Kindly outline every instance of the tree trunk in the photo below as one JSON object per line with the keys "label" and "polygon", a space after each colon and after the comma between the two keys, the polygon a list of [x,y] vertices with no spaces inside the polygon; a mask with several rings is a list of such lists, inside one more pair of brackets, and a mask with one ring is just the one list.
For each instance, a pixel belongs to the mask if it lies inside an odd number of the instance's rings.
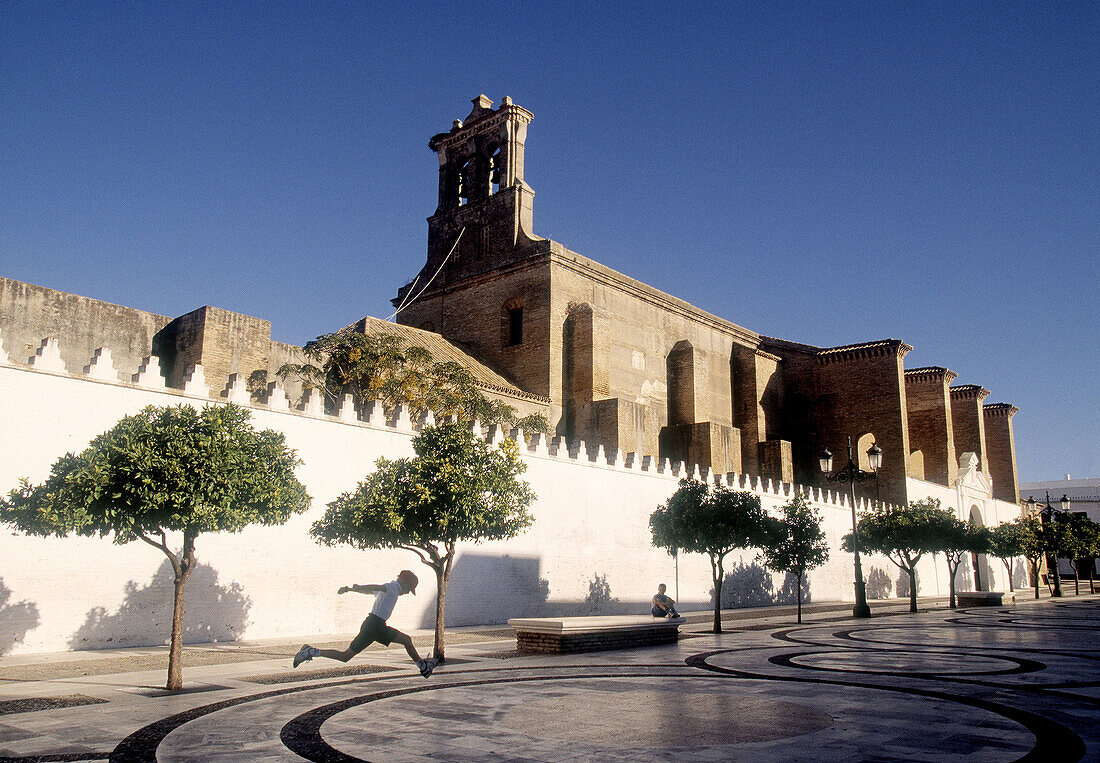
{"label": "tree trunk", "polygon": [[1075,596],[1080,596],[1079,589],[1080,576],[1079,569],[1079,563],[1075,562],[1073,565],[1075,576]]}
{"label": "tree trunk", "polygon": [[718,634],[722,633],[721,614],[721,596],[723,572],[722,567],[722,556],[711,555],[712,576],[714,585],[714,609],[713,632]]}
{"label": "tree trunk", "polygon": [[958,566],[958,561],[953,566],[952,564],[950,555],[945,554],[949,570],[949,608],[953,609],[957,608],[955,584],[955,577]]}
{"label": "tree trunk", "polygon": [[1010,592],[1014,592],[1014,587],[1013,580],[1011,560],[1007,559],[1002,559],[1003,564],[1006,566],[1008,577]]}
{"label": "tree trunk", "polygon": [[433,565],[437,581],[436,619],[434,640],[433,655],[442,665],[445,661],[444,633],[445,617],[445,599],[447,587],[449,581],[450,563],[451,556],[449,556],[438,566]]}
{"label": "tree trunk", "polygon": [[185,600],[185,584],[195,566],[194,548],[195,534],[185,530],[183,550],[178,562],[170,556],[173,562],[174,572],[174,592],[173,615],[169,657],[168,674],[166,689],[171,690],[182,690],[182,636]]}
{"label": "tree trunk", "polygon": [[918,611],[917,606],[917,585],[915,567],[911,564],[907,569],[910,579],[910,612],[915,613]]}
{"label": "tree trunk", "polygon": [[1040,598],[1039,593],[1039,587],[1040,583],[1039,576],[1039,568],[1038,561],[1032,564],[1033,571],[1034,589],[1034,597],[1036,600]]}
{"label": "tree trunk", "polygon": [[797,574],[797,623],[802,624],[802,603],[801,582],[803,573],[800,570]]}

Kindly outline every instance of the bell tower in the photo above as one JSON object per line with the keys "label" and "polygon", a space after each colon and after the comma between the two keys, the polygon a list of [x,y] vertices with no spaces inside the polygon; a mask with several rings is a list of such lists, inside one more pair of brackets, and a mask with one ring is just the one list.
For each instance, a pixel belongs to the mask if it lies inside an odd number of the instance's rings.
{"label": "bell tower", "polygon": [[[499,266],[517,258],[517,249],[538,238],[531,235],[533,191],[524,180],[524,148],[527,126],[534,115],[505,96],[497,109],[485,94],[472,99],[473,109],[464,120],[455,119],[449,132],[438,134],[431,138],[428,145],[438,156],[438,204],[435,212],[429,219],[427,262],[418,277],[417,292],[431,280],[429,290]],[[409,291],[410,284],[401,288],[394,303],[399,305]]]}

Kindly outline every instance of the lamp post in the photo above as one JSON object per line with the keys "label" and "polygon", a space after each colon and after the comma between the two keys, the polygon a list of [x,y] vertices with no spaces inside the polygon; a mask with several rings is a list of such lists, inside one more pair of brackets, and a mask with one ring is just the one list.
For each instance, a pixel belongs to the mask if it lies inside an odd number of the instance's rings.
{"label": "lamp post", "polygon": [[[1054,538],[1053,524],[1057,519],[1057,513],[1050,501],[1049,489],[1045,493],[1045,501],[1040,513],[1042,523],[1046,526],[1044,534],[1052,547]],[[1053,577],[1053,589],[1052,596],[1057,597],[1063,596],[1060,580],[1060,573],[1058,565],[1057,549],[1048,547],[1046,555],[1048,568],[1048,573]],[[1061,512],[1065,513],[1069,511],[1071,503],[1065,493],[1059,501]],[[1037,504],[1034,498],[1029,498],[1025,501],[1029,506],[1029,510],[1033,512]]]}
{"label": "lamp post", "polygon": [[853,609],[853,615],[858,618],[865,618],[871,615],[866,596],[866,585],[863,577],[861,565],[858,534],[858,525],[855,508],[855,483],[874,478],[877,487],[878,477],[877,473],[882,461],[882,450],[874,443],[867,452],[868,460],[872,472],[862,471],[853,460],[853,454],[850,436],[847,440],[848,460],[847,464],[835,473],[831,475],[833,461],[831,452],[825,447],[819,457],[819,466],[829,482],[848,483],[850,488],[850,502],[852,515],[855,582],[855,603]]}

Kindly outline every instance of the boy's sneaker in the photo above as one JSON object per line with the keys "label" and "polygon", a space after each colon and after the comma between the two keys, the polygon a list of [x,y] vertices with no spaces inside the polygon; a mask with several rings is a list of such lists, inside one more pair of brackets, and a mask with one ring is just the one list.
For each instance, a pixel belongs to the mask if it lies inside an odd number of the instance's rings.
{"label": "boy's sneaker", "polygon": [[293,658],[293,667],[295,668],[299,666],[302,662],[309,661],[319,653],[317,649],[308,645],[303,645]]}
{"label": "boy's sneaker", "polygon": [[424,678],[428,678],[432,673],[434,669],[438,664],[438,660],[434,658],[430,658],[426,659],[423,659],[417,662],[417,666],[421,674]]}

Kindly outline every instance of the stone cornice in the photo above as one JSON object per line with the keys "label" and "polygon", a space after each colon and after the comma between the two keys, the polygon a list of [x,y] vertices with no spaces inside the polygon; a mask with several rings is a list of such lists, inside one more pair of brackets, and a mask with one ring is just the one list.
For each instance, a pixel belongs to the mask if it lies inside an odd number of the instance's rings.
{"label": "stone cornice", "polygon": [[[417,302],[427,298],[444,297],[454,292],[463,290],[495,280],[502,275],[509,275],[531,269],[548,266],[549,262],[544,251],[534,250],[515,261],[468,276],[455,281],[445,283],[441,285],[433,285],[422,294],[417,297]],[[394,298],[391,302],[396,304],[400,299]],[[401,287],[402,290],[409,286],[412,282]]]}
{"label": "stone cornice", "polygon": [[946,368],[937,366],[932,366],[904,370],[906,384],[931,383],[949,383],[957,378],[958,374]]}
{"label": "stone cornice", "polygon": [[440,151],[466,142],[473,135],[478,135],[490,132],[511,119],[528,125],[533,118],[533,113],[521,107],[511,103],[504,103],[497,110],[488,112],[459,126],[452,127],[450,133],[441,133],[433,136],[429,142],[429,147],[434,151]]}
{"label": "stone cornice", "polygon": [[731,336],[740,343],[755,349],[760,345],[761,335],[700,309],[688,303],[569,250],[557,242],[549,241],[549,253],[551,263],[572,271],[599,283],[616,288],[638,299]]}
{"label": "stone cornice", "polygon": [[754,350],[754,354],[758,357],[765,358],[777,362],[783,361],[782,356],[766,351],[758,347]]}
{"label": "stone cornice", "polygon": [[949,388],[952,399],[975,399],[979,401],[984,400],[991,392],[978,385],[961,385]]}
{"label": "stone cornice", "polygon": [[769,346],[813,356],[816,356],[823,348],[773,337],[762,336],[761,338],[763,343]]}
{"label": "stone cornice", "polygon": [[1018,412],[1019,408],[1011,404],[1001,403],[983,404],[983,415],[988,416],[1004,416],[1010,418]]}
{"label": "stone cornice", "polygon": [[817,353],[818,362],[822,365],[876,357],[890,357],[903,358],[913,348],[900,340],[892,339],[887,339],[857,344],[823,349]]}

